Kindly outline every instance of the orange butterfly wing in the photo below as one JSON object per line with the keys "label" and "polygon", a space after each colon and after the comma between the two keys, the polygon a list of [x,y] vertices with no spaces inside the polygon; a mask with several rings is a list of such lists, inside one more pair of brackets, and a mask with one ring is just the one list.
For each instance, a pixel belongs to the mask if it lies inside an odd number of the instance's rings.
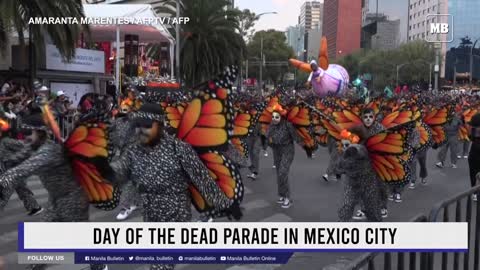
{"label": "orange butterfly wing", "polygon": [[421,115],[420,111],[417,110],[407,109],[403,110],[400,110],[394,111],[383,118],[381,123],[386,129],[395,127],[396,126],[400,125],[419,119]]}
{"label": "orange butterfly wing", "polygon": [[[224,194],[230,199],[241,202],[243,198],[243,184],[240,175],[238,171],[225,156],[217,152],[211,151],[199,155],[201,159],[207,168],[212,178],[217,184]],[[218,216],[219,213],[204,199],[198,191],[195,186],[191,185],[190,184],[189,189],[192,195],[192,201],[197,211],[203,213],[207,212],[209,216]]]}
{"label": "orange butterfly wing", "polygon": [[230,142],[236,150],[240,152],[243,157],[248,157],[249,155],[248,148],[246,143],[243,138],[237,137],[235,137],[231,139]]}
{"label": "orange butterfly wing", "polygon": [[400,185],[407,183],[411,180],[411,172],[409,166],[408,166],[413,156],[413,151],[408,144],[407,139],[407,134],[409,134],[414,126],[414,122],[394,129],[388,129],[378,134],[372,136],[366,141],[366,145],[374,169],[381,180],[389,184]]}
{"label": "orange butterfly wing", "polygon": [[[271,113],[268,109],[264,109],[261,114],[259,120],[259,121],[261,125],[261,134],[265,136],[272,119],[272,111]],[[273,107],[273,105],[278,103],[279,101],[279,97],[277,96],[270,98],[266,107],[267,108]]]}
{"label": "orange butterfly wing", "polygon": [[361,124],[362,124],[362,121],[360,117],[355,113],[350,110],[346,109],[339,111],[334,111],[331,115],[333,119],[332,119],[335,123],[337,125],[342,129],[346,129],[348,130],[352,128]]}
{"label": "orange butterfly wing", "polygon": [[[177,131],[177,137],[183,141],[189,143],[193,147],[208,170],[212,178],[227,197],[239,203],[243,200],[243,184],[238,170],[229,159],[219,152],[220,151],[227,148],[233,128],[233,105],[230,99],[230,87],[235,80],[236,72],[236,68],[230,67],[219,79],[208,82],[208,87],[196,91],[193,98],[189,103],[185,105],[183,110]],[[199,192],[195,186],[191,185],[189,187],[192,197],[192,202],[197,210],[210,216],[220,215],[211,205],[210,206]]]}
{"label": "orange butterfly wing", "polygon": [[231,136],[238,137],[244,137],[249,136],[253,133],[256,126],[262,114],[266,107],[266,103],[262,103],[260,104],[254,105],[249,109],[244,109],[240,108],[237,110],[233,125],[233,132]]}
{"label": "orange butterfly wing", "polygon": [[226,99],[228,90],[224,88],[219,88],[212,91],[203,91],[186,106],[179,123],[177,135],[180,139],[189,143],[195,148],[201,148],[225,146],[228,141],[228,131],[231,127],[227,117],[231,117],[233,111],[229,111],[226,105]]}
{"label": "orange butterfly wing", "polygon": [[182,118],[183,113],[187,104],[185,103],[179,103],[175,105],[171,105],[166,102],[161,102],[160,104],[165,113],[165,120],[167,125],[177,130],[180,124],[180,121]]}
{"label": "orange butterfly wing", "polygon": [[291,122],[294,126],[298,135],[303,139],[304,148],[308,152],[316,150],[318,146],[315,140],[313,129],[313,125],[311,117],[311,112],[309,108],[303,104],[299,104],[292,107],[289,111],[287,116],[287,120]]}
{"label": "orange butterfly wing", "polygon": [[421,152],[427,149],[432,146],[433,141],[433,137],[432,132],[430,127],[424,123],[420,121],[418,121],[416,125],[416,128],[420,135],[420,142],[418,148],[414,149],[417,152]]}
{"label": "orange butterfly wing", "polygon": [[469,132],[471,127],[470,126],[468,123],[472,120],[471,119],[478,111],[477,109],[469,108],[463,112],[464,124],[462,124],[459,130],[458,136],[459,140],[464,141],[470,141]]}
{"label": "orange butterfly wing", "polygon": [[445,143],[447,139],[446,133],[443,126],[450,121],[452,114],[452,108],[448,106],[440,108],[432,108],[424,113],[423,122],[428,125],[431,129],[433,142],[432,148],[436,149]]}
{"label": "orange butterfly wing", "polygon": [[111,184],[107,179],[110,174],[109,170],[110,168],[108,161],[111,156],[108,134],[108,125],[105,123],[82,123],[75,128],[65,142],[65,146],[69,155],[75,177],[86,193],[89,200],[95,207],[105,210],[112,210],[117,207],[120,199],[120,190]]}

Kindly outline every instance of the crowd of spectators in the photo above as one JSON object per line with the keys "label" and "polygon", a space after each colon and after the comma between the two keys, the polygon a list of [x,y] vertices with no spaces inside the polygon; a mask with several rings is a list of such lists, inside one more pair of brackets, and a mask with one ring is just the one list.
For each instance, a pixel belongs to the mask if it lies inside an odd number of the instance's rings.
{"label": "crowd of spectators", "polygon": [[69,118],[73,118],[77,110],[63,91],[59,91],[53,94],[47,87],[42,85],[37,82],[37,86],[35,89],[31,89],[20,83],[10,79],[1,84],[0,95],[0,117],[9,121],[12,127],[11,132],[16,133],[22,118],[40,109],[35,101],[38,98],[43,98],[47,100],[52,112],[54,113],[62,129],[67,127],[70,121]]}

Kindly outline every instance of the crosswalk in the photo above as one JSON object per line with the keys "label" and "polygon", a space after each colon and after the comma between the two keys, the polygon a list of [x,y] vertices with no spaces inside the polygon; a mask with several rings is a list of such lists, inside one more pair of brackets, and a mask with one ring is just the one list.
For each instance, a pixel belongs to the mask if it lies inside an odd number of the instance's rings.
{"label": "crosswalk", "polygon": [[[0,219],[0,256],[7,265],[7,269],[16,270],[24,269],[26,267],[17,264],[17,242],[18,236],[17,227],[18,222],[25,221],[39,221],[41,218],[41,214],[35,217],[28,217],[21,201],[15,193],[5,208]],[[242,205],[244,212],[246,221],[277,222],[289,222],[293,219],[284,213],[278,213],[265,217],[260,220],[256,218],[248,218],[249,214],[256,213],[261,214],[266,209],[270,209],[276,206],[275,201],[269,201],[263,198],[252,198],[253,190],[246,185],[244,202]],[[48,194],[38,179],[29,179],[27,184],[34,194],[39,204],[45,206],[48,200]],[[115,221],[116,211],[107,212],[92,208],[90,214],[90,221]],[[221,269],[230,270],[251,270],[260,269],[273,270],[279,267],[279,265],[269,265],[265,266],[251,265],[226,265]],[[143,270],[148,269],[148,266],[142,265],[114,265],[109,267],[110,270],[115,269],[124,270],[122,269]],[[70,266],[60,265],[48,267],[52,270],[61,270],[65,269],[74,270],[88,269],[88,265],[72,265]],[[196,269],[197,265],[177,265],[175,270],[191,270]],[[132,216],[127,222],[142,222],[142,218],[139,211]],[[199,216],[193,211],[194,215],[194,219]],[[227,221],[222,219],[221,221]]]}

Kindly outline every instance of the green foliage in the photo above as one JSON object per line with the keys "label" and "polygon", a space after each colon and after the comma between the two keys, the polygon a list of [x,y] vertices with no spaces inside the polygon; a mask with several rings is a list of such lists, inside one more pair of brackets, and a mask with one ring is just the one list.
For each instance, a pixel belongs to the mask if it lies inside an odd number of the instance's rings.
{"label": "green foliage", "polygon": [[259,18],[253,11],[252,13],[249,9],[245,9],[241,11],[239,11],[239,15],[240,33],[244,39],[249,40],[250,40],[253,35],[254,31],[253,27],[254,27],[255,23]]}
{"label": "green foliage", "polygon": [[[276,61],[287,62],[289,58],[294,57],[294,52],[292,48],[287,45],[284,32],[273,30],[269,30],[267,31],[262,31],[256,32],[247,46],[248,54],[248,59],[251,61],[259,62],[261,57],[261,40],[263,36],[263,54],[264,52],[266,62]],[[267,66],[263,68],[263,80],[271,80],[276,85],[282,81],[283,77],[286,72],[294,72],[294,69],[286,65],[284,66]],[[259,78],[259,65],[249,67],[249,76]]]}
{"label": "green foliage", "polygon": [[387,86],[395,86],[397,66],[403,65],[399,71],[399,83],[411,83],[429,80],[429,64],[434,62],[434,50],[428,42],[420,41],[406,43],[395,50],[368,50],[370,51],[361,50],[341,58],[337,63],[345,67],[353,80],[357,76],[365,73],[369,73],[373,75],[373,84],[370,88],[383,90]]}
{"label": "green foliage", "polygon": [[[181,26],[180,42],[181,46],[180,58],[181,73],[185,80],[187,86],[193,86],[216,75],[227,65],[235,64],[239,65],[242,57],[242,52],[245,52],[246,48],[243,38],[240,33],[240,25],[239,20],[241,13],[238,9],[227,9],[228,1],[224,0],[183,0],[181,3],[181,16],[190,17],[190,23]],[[163,8],[156,9],[157,13],[166,14],[170,14],[170,16],[176,16],[176,1],[170,0],[165,3]]]}
{"label": "green foliage", "polygon": [[[7,48],[4,44],[8,44],[8,39],[11,31],[16,32],[19,38],[20,44],[24,45],[26,39],[24,33],[28,32],[29,26],[28,22],[30,18],[41,17],[53,17],[57,18],[68,17],[75,17],[79,21],[84,15],[84,13],[81,0],[2,0],[0,3],[0,50],[4,53]],[[61,55],[67,59],[74,57],[76,44],[83,27],[88,33],[88,27],[75,24],[48,24],[44,25],[32,24],[30,27],[36,49],[37,55],[44,53],[45,33],[50,37],[53,43],[58,49]]]}

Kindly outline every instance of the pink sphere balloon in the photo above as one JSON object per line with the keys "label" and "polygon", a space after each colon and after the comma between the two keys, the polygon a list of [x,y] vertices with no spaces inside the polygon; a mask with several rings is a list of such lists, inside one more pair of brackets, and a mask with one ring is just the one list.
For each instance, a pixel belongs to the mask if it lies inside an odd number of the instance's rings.
{"label": "pink sphere balloon", "polygon": [[346,70],[342,66],[334,64],[330,64],[327,70],[324,70],[318,67],[317,71],[313,72],[311,81],[313,90],[317,95],[323,97],[330,93],[334,93],[336,95],[341,95],[347,88],[349,81],[349,76]]}

